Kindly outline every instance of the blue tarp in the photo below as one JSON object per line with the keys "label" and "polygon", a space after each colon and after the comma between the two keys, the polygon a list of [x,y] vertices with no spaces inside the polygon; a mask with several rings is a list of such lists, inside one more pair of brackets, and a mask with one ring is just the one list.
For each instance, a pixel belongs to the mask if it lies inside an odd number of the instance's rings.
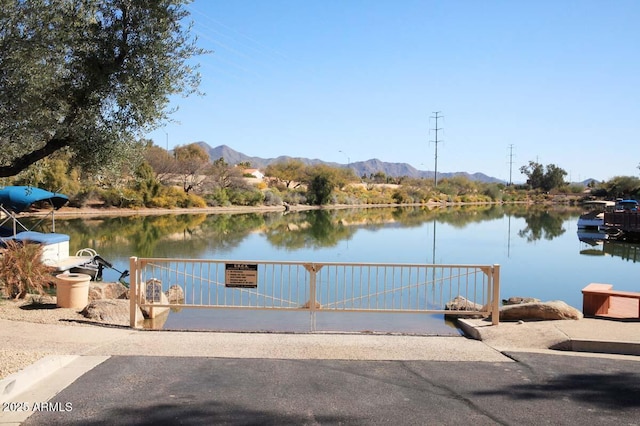
{"label": "blue tarp", "polygon": [[39,188],[27,186],[8,186],[0,190],[0,204],[6,209],[16,213],[19,213],[25,210],[34,203],[42,201],[47,201],[52,205],[54,209],[58,209],[68,202],[68,197],[62,194],[52,192]]}

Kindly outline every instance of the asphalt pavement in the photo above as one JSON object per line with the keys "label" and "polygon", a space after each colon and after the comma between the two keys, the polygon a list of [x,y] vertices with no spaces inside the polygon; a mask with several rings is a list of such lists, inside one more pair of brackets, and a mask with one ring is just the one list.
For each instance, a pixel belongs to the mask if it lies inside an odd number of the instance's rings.
{"label": "asphalt pavement", "polygon": [[0,320],[0,342],[11,342],[15,351],[49,353],[38,362],[0,381],[0,424],[155,424],[162,420],[180,424],[478,424],[640,424],[640,356],[619,354],[634,353],[640,346],[640,322],[585,319],[577,321],[545,321],[492,325],[480,320],[467,320],[469,338],[461,336],[410,336],[402,335],[170,332],[94,326],[37,324]]}
{"label": "asphalt pavement", "polygon": [[538,425],[542,424],[565,425],[634,425],[640,420],[640,362],[603,358],[516,352],[506,354],[510,361],[498,362],[463,361],[384,361],[221,358],[199,357],[113,356],[94,367],[49,400],[47,411],[42,411],[42,405],[25,421],[24,425],[136,425],[169,424],[199,425],[222,424],[310,425],[321,424],[365,425]]}

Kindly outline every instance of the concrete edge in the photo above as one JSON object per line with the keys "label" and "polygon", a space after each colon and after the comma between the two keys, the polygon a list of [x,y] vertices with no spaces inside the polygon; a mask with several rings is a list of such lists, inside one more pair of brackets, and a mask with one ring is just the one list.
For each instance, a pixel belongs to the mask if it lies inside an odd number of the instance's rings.
{"label": "concrete edge", "polygon": [[42,358],[27,367],[0,380],[0,404],[9,401],[15,396],[21,393],[40,381],[45,379],[56,371],[66,366],[78,358],[78,355],[49,355]]}
{"label": "concrete edge", "polygon": [[482,341],[482,336],[477,327],[472,324],[468,321],[458,317],[457,322],[460,328],[466,336],[472,338],[476,340]]}
{"label": "concrete edge", "polygon": [[[590,339],[575,339],[569,337],[567,341],[548,348],[544,348],[544,350],[552,350],[556,353],[569,352],[578,352],[600,354],[623,355],[629,355],[640,356],[640,343],[624,341],[610,341]],[[481,329],[486,325],[478,326],[464,319],[458,319],[457,321],[460,328],[467,337],[483,341]],[[525,351],[525,349],[520,348],[519,351]],[[533,347],[530,351],[534,351]]]}
{"label": "concrete edge", "polygon": [[640,356],[640,343],[620,341],[604,341],[588,339],[571,339],[570,343],[571,351],[579,352],[602,353],[607,354],[630,355]]}
{"label": "concrete edge", "polygon": [[[37,405],[50,400],[84,374],[111,357],[107,356],[53,356],[35,363],[31,367],[39,363],[36,369],[27,368],[15,374],[14,381],[20,384],[20,393],[14,385],[11,394],[11,398],[4,402],[17,402],[16,409],[4,412],[0,425],[20,425],[33,413],[44,409]],[[73,408],[73,401],[64,401],[59,408],[70,412]],[[42,368],[49,368],[50,373],[46,375],[39,375],[37,380],[33,380],[33,371],[39,373]]]}

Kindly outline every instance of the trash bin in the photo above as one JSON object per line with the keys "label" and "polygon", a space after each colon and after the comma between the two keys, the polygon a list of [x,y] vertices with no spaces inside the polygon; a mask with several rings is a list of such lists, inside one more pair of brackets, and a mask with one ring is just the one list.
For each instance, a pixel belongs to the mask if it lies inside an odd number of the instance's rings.
{"label": "trash bin", "polygon": [[86,307],[88,303],[89,285],[91,278],[88,274],[71,273],[69,274],[62,274],[56,275],[56,285],[57,307],[70,308],[82,309]]}

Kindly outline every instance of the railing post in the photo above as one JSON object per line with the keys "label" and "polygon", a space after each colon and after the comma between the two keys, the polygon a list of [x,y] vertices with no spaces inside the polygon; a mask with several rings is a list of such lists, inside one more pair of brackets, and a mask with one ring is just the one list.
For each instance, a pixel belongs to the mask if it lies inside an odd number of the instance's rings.
{"label": "railing post", "polygon": [[316,290],[317,272],[323,265],[317,266],[314,264],[304,264],[304,268],[308,271],[310,275],[309,282],[309,295],[308,306],[310,313],[310,327],[312,332],[315,332],[316,326],[315,322],[316,300]]}
{"label": "railing post", "polygon": [[310,272],[310,291],[309,304],[311,320],[311,332],[316,332],[316,317],[315,313],[316,309],[316,290],[317,270],[314,264]]}
{"label": "railing post", "polygon": [[499,325],[499,317],[500,313],[499,309],[500,297],[500,264],[493,264],[492,285],[493,289],[492,300],[492,325]]}
{"label": "railing post", "polygon": [[138,318],[138,298],[139,280],[138,261],[137,257],[130,257],[130,283],[129,288],[130,310],[130,328],[137,328]]}

